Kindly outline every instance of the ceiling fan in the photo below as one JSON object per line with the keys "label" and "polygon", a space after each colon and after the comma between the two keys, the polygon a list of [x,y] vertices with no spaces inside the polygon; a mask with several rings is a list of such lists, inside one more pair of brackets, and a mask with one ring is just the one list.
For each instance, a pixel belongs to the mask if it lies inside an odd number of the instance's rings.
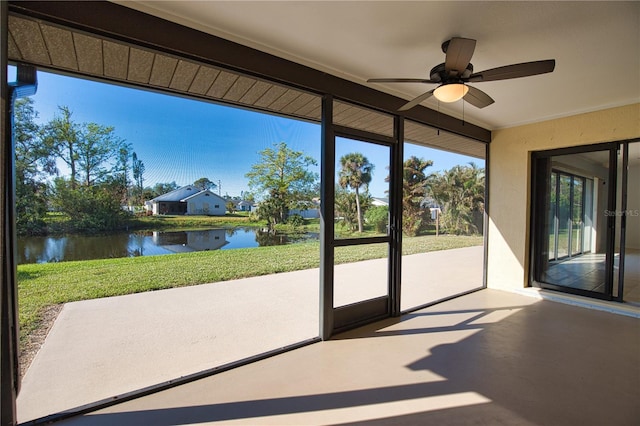
{"label": "ceiling fan", "polygon": [[470,62],[475,49],[476,40],[456,37],[442,43],[442,49],[445,54],[445,62],[438,65],[431,69],[429,79],[411,78],[377,78],[366,80],[372,83],[418,83],[439,84],[438,87],[415,98],[400,108],[399,111],[406,111],[432,96],[443,102],[452,102],[462,99],[478,108],[483,108],[494,103],[493,99],[483,91],[466,84],[510,79],[537,75],[552,72],[555,67],[555,59],[544,60],[508,65],[474,73],[473,66]]}

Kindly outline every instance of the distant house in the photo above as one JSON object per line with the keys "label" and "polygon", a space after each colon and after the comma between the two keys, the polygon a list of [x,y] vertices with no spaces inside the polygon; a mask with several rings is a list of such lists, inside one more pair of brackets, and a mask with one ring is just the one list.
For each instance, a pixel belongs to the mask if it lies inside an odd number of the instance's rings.
{"label": "distant house", "polygon": [[155,215],[167,214],[174,215],[203,215],[224,216],[226,209],[226,200],[218,195],[209,190],[202,190],[192,185],[187,185],[157,197],[145,203],[145,207]]}
{"label": "distant house", "polygon": [[239,211],[245,211],[249,212],[253,211],[255,207],[255,203],[251,202],[252,201],[241,200],[236,203],[236,210]]}
{"label": "distant house", "polygon": [[372,206],[387,206],[389,205],[389,201],[388,198],[380,198],[372,197],[372,201],[371,202]]}
{"label": "distant house", "polygon": [[289,209],[289,216],[296,214],[302,217],[307,219],[312,218],[320,218],[320,199],[313,199],[311,203],[305,208],[297,209]]}

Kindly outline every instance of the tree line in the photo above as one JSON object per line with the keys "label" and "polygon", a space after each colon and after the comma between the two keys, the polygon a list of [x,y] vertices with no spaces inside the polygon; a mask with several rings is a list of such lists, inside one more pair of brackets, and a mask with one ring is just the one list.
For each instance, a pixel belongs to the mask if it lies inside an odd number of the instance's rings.
{"label": "tree line", "polygon": [[[423,233],[432,223],[430,207],[437,207],[441,212],[438,218],[440,227],[452,234],[465,235],[480,233],[484,207],[484,170],[473,163],[455,166],[448,170],[437,173],[428,173],[427,169],[433,165],[432,161],[412,156],[403,163],[403,231],[406,235],[413,236]],[[319,200],[320,194],[318,174],[309,171],[309,167],[317,164],[316,160],[299,151],[292,150],[282,142],[260,152],[258,161],[246,175],[250,187],[261,199],[258,210],[259,216],[268,222],[271,229],[278,224],[287,222],[290,211],[312,207],[314,199]],[[353,232],[363,232],[366,222],[378,232],[385,232],[388,221],[388,206],[374,207],[369,189],[375,167],[362,153],[353,152],[343,155],[339,160],[335,193],[335,213],[343,225]]]}
{"label": "tree line", "polygon": [[[144,185],[145,166],[130,144],[116,135],[114,127],[91,123],[79,123],[73,120],[73,112],[62,105],[53,119],[43,125],[36,124],[37,114],[31,98],[16,101],[14,127],[16,186],[16,213],[18,234],[45,234],[47,212],[53,210],[63,213],[74,227],[68,231],[97,232],[118,229],[126,223],[130,216],[121,206],[142,206],[144,202],[178,188],[177,183],[156,183],[152,188]],[[484,170],[474,165],[456,166],[446,172],[426,173],[433,161],[412,156],[404,162],[403,179],[403,232],[408,235],[419,235],[430,225],[430,206],[441,206],[440,226],[450,233],[469,234],[478,233],[478,218],[484,210]],[[290,211],[313,208],[320,198],[319,175],[309,169],[318,164],[314,158],[289,148],[284,141],[258,153],[259,159],[246,175],[251,190],[250,197],[258,196],[260,200],[258,214],[272,230],[276,225],[288,222]],[[373,207],[369,187],[375,168],[362,153],[352,152],[339,158],[335,194],[335,211],[342,224],[353,232],[363,232],[367,223],[379,232],[386,232],[388,208],[384,206]],[[200,178],[192,184],[202,189],[214,189],[218,186],[207,178]],[[68,170],[68,176],[60,176],[59,163]],[[228,196],[228,211],[233,212],[234,204]]]}
{"label": "tree line", "polygon": [[[42,125],[36,123],[38,115],[31,97],[16,100],[14,124],[16,194],[16,225],[19,235],[38,235],[47,233],[47,213],[52,210],[64,214],[69,220],[66,230],[73,232],[98,232],[118,229],[126,225],[130,216],[122,206],[142,206],[144,202],[178,188],[175,182],[144,186],[145,165],[129,143],[116,135],[114,127],[91,123],[79,123],[74,120],[72,111],[67,106],[60,106],[53,119]],[[217,186],[207,178],[201,178],[193,182],[195,186],[205,189],[212,189]],[[65,167],[65,176],[61,176],[60,166]]]}
{"label": "tree line", "polygon": [[[46,231],[45,217],[50,208],[64,212],[79,230],[87,229],[98,230],[117,228],[126,218],[120,204],[127,197],[130,184],[129,169],[135,167],[134,178],[138,184],[142,183],[143,163],[135,157],[132,164],[132,149],[130,144],[116,135],[113,127],[100,125],[96,123],[77,123],[72,119],[73,112],[67,107],[61,106],[53,119],[43,125],[36,124],[37,113],[32,99],[26,98],[16,101],[14,127],[16,191],[16,215],[18,234],[40,234]],[[59,165],[64,165],[69,171],[68,177],[60,176]],[[137,187],[132,185],[134,192]]]}

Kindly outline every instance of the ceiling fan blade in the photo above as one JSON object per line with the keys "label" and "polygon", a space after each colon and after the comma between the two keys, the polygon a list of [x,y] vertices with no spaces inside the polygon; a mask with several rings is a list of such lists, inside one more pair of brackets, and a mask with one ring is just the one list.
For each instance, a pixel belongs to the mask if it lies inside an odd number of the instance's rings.
{"label": "ceiling fan blade", "polygon": [[458,76],[463,74],[469,64],[475,50],[476,40],[464,38],[459,38],[453,37],[448,43],[446,49],[445,70],[451,74],[451,71],[456,71]]}
{"label": "ceiling fan blade", "polygon": [[524,77],[542,74],[552,72],[555,67],[555,60],[551,59],[549,60],[545,60],[509,65],[478,72],[473,74],[467,79],[464,81],[473,82],[494,81]]}
{"label": "ceiling fan blade", "polygon": [[427,79],[411,78],[374,78],[372,79],[368,79],[367,82],[372,83],[435,83],[440,83],[438,82]]}
{"label": "ceiling fan blade", "polygon": [[419,104],[433,95],[434,90],[429,91],[415,98],[397,110],[400,111],[405,111],[410,109]]}
{"label": "ceiling fan blade", "polygon": [[478,108],[483,108],[492,104],[494,101],[491,97],[484,92],[474,87],[466,85],[469,89],[467,93],[463,98],[463,100],[473,105]]}

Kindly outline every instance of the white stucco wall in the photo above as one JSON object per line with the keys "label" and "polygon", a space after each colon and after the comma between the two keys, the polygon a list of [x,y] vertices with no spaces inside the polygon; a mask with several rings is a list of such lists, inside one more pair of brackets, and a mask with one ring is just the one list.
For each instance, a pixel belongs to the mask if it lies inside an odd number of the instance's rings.
{"label": "white stucco wall", "polygon": [[187,215],[205,215],[224,216],[226,212],[226,200],[214,194],[207,192],[205,192],[186,199],[187,205]]}
{"label": "white stucco wall", "polygon": [[528,286],[529,258],[530,154],[533,151],[640,138],[640,104],[614,108],[528,125],[494,131],[490,147],[489,172],[490,184],[487,274],[487,285],[492,288],[516,289]]}

